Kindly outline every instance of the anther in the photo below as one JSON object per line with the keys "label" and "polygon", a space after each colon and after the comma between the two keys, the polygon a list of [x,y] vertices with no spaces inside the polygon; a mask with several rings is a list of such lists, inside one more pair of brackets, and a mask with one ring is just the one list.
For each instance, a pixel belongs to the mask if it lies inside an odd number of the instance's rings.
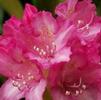
{"label": "anther", "polygon": [[38,54],[42,55],[42,52],[41,52]]}
{"label": "anther", "polygon": [[46,55],[46,53],[47,52],[43,51],[43,55]]}
{"label": "anther", "polygon": [[86,85],[83,84],[82,87],[85,91],[86,88]]}
{"label": "anther", "polygon": [[80,20],[78,20],[78,24],[81,24],[83,22]]}
{"label": "anther", "polygon": [[48,45],[46,46],[47,50],[49,50],[49,46]]}
{"label": "anther", "polygon": [[30,76],[29,75],[28,80],[33,80],[34,78],[34,76]]}
{"label": "anther", "polygon": [[77,89],[75,94],[76,96],[80,94],[78,93],[80,93]]}
{"label": "anther", "polygon": [[18,72],[17,76],[19,79],[23,79],[25,77],[19,73]]}
{"label": "anther", "polygon": [[26,83],[27,82],[23,81],[23,85],[26,85]]}
{"label": "anther", "polygon": [[55,53],[54,52],[53,48],[52,50],[51,48],[51,54]]}
{"label": "anther", "polygon": [[79,91],[81,95],[83,92],[83,90],[82,90]]}
{"label": "anther", "polygon": [[66,91],[65,94],[69,96],[71,94],[70,91]]}
{"label": "anther", "polygon": [[35,51],[36,47],[36,46],[33,47]]}
{"label": "anther", "polygon": [[18,87],[19,83],[17,81],[13,81],[13,86]]}
{"label": "anther", "polygon": [[31,74],[29,71],[28,73],[29,77]]}
{"label": "anther", "polygon": [[36,51],[39,51],[39,48],[37,46]]}

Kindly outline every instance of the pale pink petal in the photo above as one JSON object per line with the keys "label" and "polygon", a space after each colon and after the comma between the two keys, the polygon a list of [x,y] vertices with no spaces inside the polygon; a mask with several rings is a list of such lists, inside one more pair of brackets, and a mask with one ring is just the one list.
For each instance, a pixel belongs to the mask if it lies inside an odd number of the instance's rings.
{"label": "pale pink petal", "polygon": [[54,56],[54,59],[51,60],[52,63],[67,62],[70,60],[71,50],[71,48],[69,47],[65,47],[60,50],[58,51],[57,52]]}
{"label": "pale pink petal", "polygon": [[33,19],[31,25],[32,23],[32,27],[34,34],[39,34],[39,35],[43,34],[44,35],[49,34],[50,36],[56,32],[57,28],[57,24],[55,19],[52,15],[51,13],[43,11],[44,12],[39,12]]}
{"label": "pale pink petal", "polygon": [[69,39],[73,34],[74,37],[73,30],[75,33],[75,29],[74,31],[75,27],[73,25],[69,25],[71,24],[67,22],[67,23],[64,24],[64,27],[61,27],[56,35],[55,43],[56,45],[56,49],[57,51],[64,47],[67,43]]}
{"label": "pale pink petal", "polygon": [[18,100],[24,96],[24,92],[19,91],[19,89],[18,88],[13,86],[13,81],[10,79],[6,81],[0,89],[0,100]]}
{"label": "pale pink petal", "polygon": [[65,0],[65,2],[61,3],[57,6],[55,11],[58,16],[66,18],[67,17],[68,17],[74,12],[76,4],[77,4],[78,0]]}
{"label": "pale pink petal", "polygon": [[68,6],[68,10],[74,10],[76,5],[78,1],[79,0],[67,0]]}
{"label": "pale pink petal", "polygon": [[94,40],[101,31],[101,25],[99,24],[94,24],[96,25],[92,25],[91,28],[90,26],[87,32],[86,31],[81,34],[81,38],[88,41]]}
{"label": "pale pink petal", "polygon": [[40,79],[40,81],[35,88],[34,85],[28,92],[27,94],[26,92],[25,98],[26,96],[26,100],[43,100],[43,94],[45,90],[46,86],[46,81],[42,79],[41,81]]}

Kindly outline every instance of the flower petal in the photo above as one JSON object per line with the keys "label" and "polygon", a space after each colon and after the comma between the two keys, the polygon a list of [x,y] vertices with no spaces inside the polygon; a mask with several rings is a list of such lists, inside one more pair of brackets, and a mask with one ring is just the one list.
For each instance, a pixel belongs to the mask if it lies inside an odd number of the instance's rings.
{"label": "flower petal", "polygon": [[101,98],[101,93],[98,93],[97,96],[97,100],[100,100]]}
{"label": "flower petal", "polygon": [[0,100],[18,100],[24,96],[24,92],[19,91],[18,88],[13,86],[13,81],[10,79],[6,81],[0,89]]}
{"label": "flower petal", "polygon": [[29,93],[25,93],[27,94],[24,96],[26,96],[26,100],[43,100],[42,97],[43,94],[45,90],[46,85],[46,81],[42,79],[43,80],[39,80],[41,81],[37,84],[37,86],[32,88],[27,92]]}
{"label": "flower petal", "polygon": [[10,73],[12,72],[14,68],[12,67],[13,63],[12,59],[5,53],[4,52],[0,50],[0,74],[1,74],[8,77],[13,75]]}
{"label": "flower petal", "polygon": [[21,23],[20,20],[16,19],[16,17],[11,17],[8,21],[7,20],[3,26],[3,34],[8,34],[13,35],[19,32],[21,30],[18,29]]}
{"label": "flower petal", "polygon": [[72,100],[70,99],[69,99],[61,93],[61,92],[57,90],[53,90],[52,92],[52,96],[53,98],[51,99],[56,100]]}
{"label": "flower petal", "polygon": [[70,59],[71,52],[71,48],[69,47],[67,48],[65,47],[63,48],[56,53],[53,60],[52,59],[52,63],[57,63],[64,62],[68,62]]}
{"label": "flower petal", "polygon": [[37,8],[36,7],[29,4],[26,4],[25,7],[23,19],[27,21],[31,20],[30,19],[31,16],[32,18],[37,11]]}
{"label": "flower petal", "polygon": [[66,18],[67,17],[70,15],[71,15],[71,14],[74,10],[75,9],[75,5],[76,5],[78,0],[65,0],[65,2],[61,3],[57,6],[55,11],[58,16]]}
{"label": "flower petal", "polygon": [[85,91],[82,95],[78,96],[77,100],[98,100],[93,97],[96,96],[91,94],[92,91]]}
{"label": "flower petal", "polygon": [[55,42],[57,51],[64,47],[67,43],[68,39],[72,36],[70,35],[74,36],[73,31],[75,32],[74,29],[75,29],[74,25],[70,25],[70,23],[68,21],[64,23],[64,27],[60,28],[60,29],[56,35],[56,37]]}

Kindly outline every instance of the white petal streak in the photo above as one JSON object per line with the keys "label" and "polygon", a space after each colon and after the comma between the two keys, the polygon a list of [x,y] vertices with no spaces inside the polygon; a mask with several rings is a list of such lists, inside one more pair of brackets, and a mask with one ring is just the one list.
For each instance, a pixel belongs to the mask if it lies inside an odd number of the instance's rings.
{"label": "white petal streak", "polygon": [[10,79],[8,80],[4,83],[0,89],[0,100],[18,100],[24,96],[24,92],[19,91],[17,87],[14,87],[12,83],[13,83],[13,80]]}
{"label": "white petal streak", "polygon": [[46,86],[46,81],[44,79],[40,80],[40,81],[37,85],[36,87],[32,87],[28,92],[27,94],[26,92],[26,100],[43,100],[43,94],[45,90]]}

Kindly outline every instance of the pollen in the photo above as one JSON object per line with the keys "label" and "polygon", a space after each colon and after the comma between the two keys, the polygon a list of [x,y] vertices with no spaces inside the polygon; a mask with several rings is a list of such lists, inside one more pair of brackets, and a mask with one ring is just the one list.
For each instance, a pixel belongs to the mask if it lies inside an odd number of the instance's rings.
{"label": "pollen", "polygon": [[16,77],[13,78],[13,83],[11,84],[15,87],[16,87],[21,91],[22,91],[26,88],[28,88],[31,82],[35,81],[34,77],[32,73],[29,72],[25,75],[24,75],[20,73],[18,73]]}
{"label": "pollen", "polygon": [[79,82],[75,83],[72,84],[74,85],[65,84],[67,85],[63,87],[66,87],[65,91],[65,95],[70,96],[70,95],[77,96],[81,94],[86,90],[87,87],[84,83],[83,85],[82,78],[81,79],[80,77]]}

